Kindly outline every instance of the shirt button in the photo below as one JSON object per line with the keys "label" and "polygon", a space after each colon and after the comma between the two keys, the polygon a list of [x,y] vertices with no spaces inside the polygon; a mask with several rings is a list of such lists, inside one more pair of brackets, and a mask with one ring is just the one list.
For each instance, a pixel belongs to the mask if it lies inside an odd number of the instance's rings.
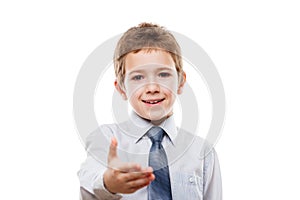
{"label": "shirt button", "polygon": [[193,183],[194,181],[193,177],[190,177],[189,180],[190,183]]}

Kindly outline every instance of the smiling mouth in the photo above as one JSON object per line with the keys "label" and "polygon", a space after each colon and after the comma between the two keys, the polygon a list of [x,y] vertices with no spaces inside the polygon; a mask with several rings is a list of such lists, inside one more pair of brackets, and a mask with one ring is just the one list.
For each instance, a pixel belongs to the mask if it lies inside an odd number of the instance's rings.
{"label": "smiling mouth", "polygon": [[154,105],[159,103],[165,100],[165,98],[161,99],[153,100],[143,100],[141,101],[147,104],[151,104]]}

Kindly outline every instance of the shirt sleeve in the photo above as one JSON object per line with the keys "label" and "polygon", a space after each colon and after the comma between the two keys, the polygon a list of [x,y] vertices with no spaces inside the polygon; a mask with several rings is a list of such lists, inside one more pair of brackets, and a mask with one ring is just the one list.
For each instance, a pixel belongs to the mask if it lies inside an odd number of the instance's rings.
{"label": "shirt sleeve", "polygon": [[205,157],[204,164],[204,200],[222,200],[222,183],[220,169],[219,163],[216,151],[213,148],[210,153]]}
{"label": "shirt sleeve", "polygon": [[[80,183],[80,187],[84,189],[84,192],[90,193],[91,196],[100,200],[107,200],[105,199],[114,200],[118,200],[123,197],[119,194],[113,194],[108,191],[105,187],[103,181],[103,175],[106,169],[106,164],[108,149],[108,147],[105,141],[110,141],[105,136],[102,131],[97,131],[89,135],[87,139],[87,149],[88,153],[87,157],[85,161],[81,166],[80,170],[78,171],[78,175]],[[85,199],[82,197],[85,200],[91,200],[89,199]]]}

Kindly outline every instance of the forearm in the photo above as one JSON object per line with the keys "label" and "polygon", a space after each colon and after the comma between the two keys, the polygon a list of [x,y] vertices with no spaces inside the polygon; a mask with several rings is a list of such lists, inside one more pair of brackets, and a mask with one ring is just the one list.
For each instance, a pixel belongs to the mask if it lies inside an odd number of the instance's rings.
{"label": "forearm", "polygon": [[222,200],[222,183],[220,169],[218,158],[216,153],[214,149],[213,149],[205,159],[204,170],[204,180],[205,184],[204,189],[204,200]]}

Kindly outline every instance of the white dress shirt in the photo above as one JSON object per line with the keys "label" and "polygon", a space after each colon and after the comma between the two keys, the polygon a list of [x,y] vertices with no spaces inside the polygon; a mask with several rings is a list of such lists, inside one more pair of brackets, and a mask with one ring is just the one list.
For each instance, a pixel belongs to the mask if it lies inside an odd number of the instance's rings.
{"label": "white dress shirt", "polygon": [[[163,139],[162,144],[166,152],[168,159],[172,194],[173,200],[222,200],[222,188],[220,170],[217,155],[213,147],[208,144],[202,139],[194,134],[189,133],[176,127],[173,115],[159,125],[166,132],[167,136]],[[152,142],[145,134],[154,125],[149,122],[141,118],[137,114],[132,114],[130,120],[119,124],[110,124],[101,126],[88,136],[86,144],[88,154],[86,160],[82,165],[78,173],[80,182],[80,186],[96,198],[102,200],[108,199],[113,200],[117,199],[130,200],[147,200],[147,186],[131,194],[112,194],[106,190],[103,184],[103,174],[107,167],[107,158],[110,142],[113,136],[118,140],[118,156],[122,161],[139,163],[143,167],[148,166],[148,157]]]}

